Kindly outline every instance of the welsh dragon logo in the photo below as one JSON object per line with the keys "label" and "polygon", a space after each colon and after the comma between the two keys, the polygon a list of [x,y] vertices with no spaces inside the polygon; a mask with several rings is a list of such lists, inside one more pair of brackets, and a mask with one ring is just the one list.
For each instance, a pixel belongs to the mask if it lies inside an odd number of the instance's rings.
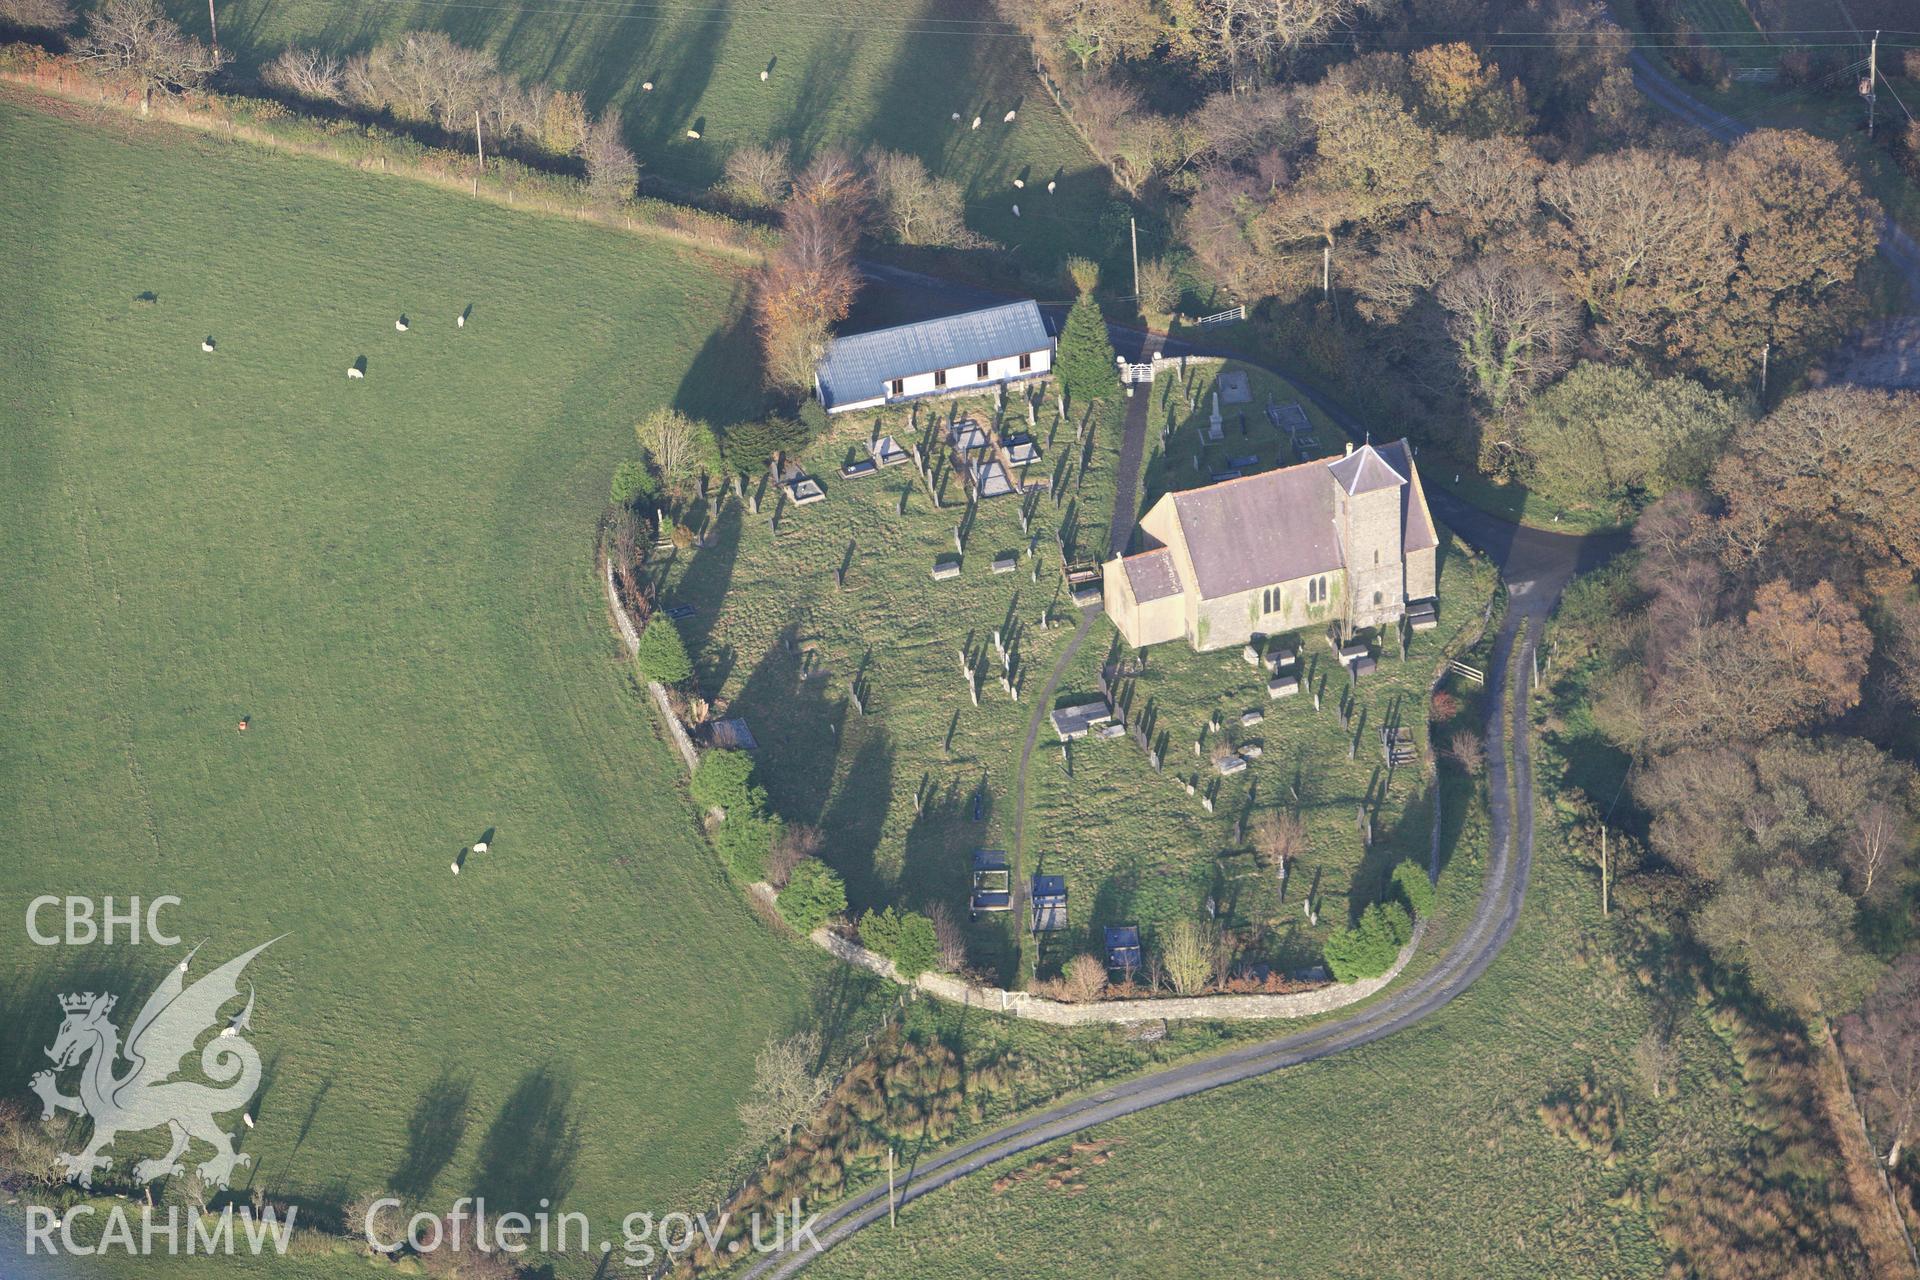
{"label": "welsh dragon logo", "polygon": [[[257,1050],[239,1034],[248,1028],[254,1000],[249,985],[247,1004],[199,1053],[201,1069],[214,1085],[176,1078],[200,1036],[219,1022],[222,1007],[239,996],[240,974],[271,941],[239,956],[190,985],[184,977],[194,952],[172,968],[145,1002],[122,1044],[118,1029],[109,1018],[117,999],[112,994],[78,993],[59,997],[65,1018],[48,1055],[56,1066],[33,1075],[30,1085],[43,1101],[43,1120],[64,1109],[92,1119],[92,1138],[79,1154],[58,1154],[69,1180],[89,1188],[95,1170],[112,1168],[112,1157],[102,1154],[120,1134],[166,1126],[172,1146],[163,1158],[138,1161],[132,1175],[139,1184],[182,1172],[181,1157],[195,1138],[214,1147],[214,1155],[197,1169],[212,1186],[228,1188],[234,1168],[251,1163],[251,1157],[234,1149],[235,1135],[224,1130],[214,1116],[245,1106],[259,1085],[262,1068]],[[80,1068],[77,1097],[59,1092],[57,1074],[75,1066]],[[115,1073],[121,1058],[129,1064],[124,1073]]]}

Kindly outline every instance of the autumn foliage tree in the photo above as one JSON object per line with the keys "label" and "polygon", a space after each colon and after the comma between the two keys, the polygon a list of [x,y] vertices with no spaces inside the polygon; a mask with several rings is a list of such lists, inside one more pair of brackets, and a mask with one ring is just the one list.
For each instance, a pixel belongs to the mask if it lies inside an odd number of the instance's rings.
{"label": "autumn foliage tree", "polygon": [[867,179],[845,155],[830,152],[817,157],[798,177],[782,212],[782,240],[755,282],[755,311],[769,382],[792,394],[804,393],[828,341],[831,326],[847,316],[860,283],[852,254],[871,198]]}

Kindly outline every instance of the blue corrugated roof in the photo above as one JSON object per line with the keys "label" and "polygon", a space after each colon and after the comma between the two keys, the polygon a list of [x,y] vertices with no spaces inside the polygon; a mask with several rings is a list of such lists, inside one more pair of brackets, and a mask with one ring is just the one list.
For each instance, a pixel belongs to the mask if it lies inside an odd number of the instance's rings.
{"label": "blue corrugated roof", "polygon": [[1047,328],[1035,301],[1021,302],[834,339],[816,370],[824,406],[878,397],[888,381],[1044,349],[1051,343]]}

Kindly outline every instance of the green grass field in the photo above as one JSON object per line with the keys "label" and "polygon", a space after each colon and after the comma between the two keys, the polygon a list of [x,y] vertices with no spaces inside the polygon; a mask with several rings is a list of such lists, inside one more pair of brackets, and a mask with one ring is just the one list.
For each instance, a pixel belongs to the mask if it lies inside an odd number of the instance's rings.
{"label": "green grass field", "polygon": [[[212,963],[285,932],[250,972],[259,992],[255,1037],[266,1065],[246,1183],[320,1209],[394,1183],[439,1201],[480,1186],[508,1200],[547,1194],[598,1216],[678,1206],[739,1138],[734,1109],[765,1039],[813,1019],[842,984],[813,949],[779,941],[750,912],[694,828],[677,761],[657,739],[611,635],[591,558],[611,460],[632,446],[632,421],[662,401],[717,418],[756,407],[752,343],[727,324],[738,284],[715,262],[590,228],[526,217],[428,190],[161,128],[85,127],[0,100],[0,142],[11,171],[0,198],[0,335],[5,525],[0,531],[0,879],[9,922],[0,932],[0,1085],[18,1091],[58,1022],[56,992],[112,986],[128,1007],[180,953],[153,947],[36,948],[24,937],[21,908],[34,894],[180,896],[169,922]],[[494,848],[451,876],[449,860],[491,828]],[[121,1171],[152,1139],[123,1139]],[[343,376],[364,355],[365,382]]]}
{"label": "green grass field", "polygon": [[[798,159],[835,146],[856,153],[871,145],[913,152],[966,190],[968,225],[1007,247],[1045,278],[1068,252],[1085,253],[1108,198],[1109,182],[1030,70],[1027,45],[984,6],[959,0],[888,0],[876,5],[795,6],[790,0],[736,0],[708,7],[625,4],[494,5],[455,0],[406,0],[352,8],[322,0],[226,0],[219,9],[221,43],[235,53],[237,73],[251,76],[289,45],[316,45],[346,55],[410,29],[440,29],[465,44],[489,48],[511,74],[584,93],[592,110],[618,112],[646,176],[684,189],[703,188],[718,179],[727,153],[738,145],[788,139]],[[171,15],[204,39],[208,8],[194,0],[168,0]],[[1060,186],[1052,197],[1037,189],[1057,176]],[[1016,176],[1029,182],[1025,192],[1011,187]]]}

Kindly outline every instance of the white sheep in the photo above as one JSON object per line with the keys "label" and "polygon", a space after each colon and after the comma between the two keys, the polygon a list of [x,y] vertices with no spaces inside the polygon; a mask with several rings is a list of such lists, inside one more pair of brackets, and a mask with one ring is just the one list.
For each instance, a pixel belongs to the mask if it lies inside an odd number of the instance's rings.
{"label": "white sheep", "polygon": [[210,336],[202,340],[201,347],[202,351],[210,353],[215,350],[215,344],[213,338]]}
{"label": "white sheep", "polygon": [[1013,123],[1016,117],[1016,110],[1009,110],[1003,118],[1003,123]]}
{"label": "white sheep", "polygon": [[957,112],[952,112],[950,119],[956,122],[961,119],[961,113]]}
{"label": "white sheep", "polygon": [[765,83],[769,78],[769,72],[764,69],[760,73],[760,80]]}
{"label": "white sheep", "polygon": [[453,874],[457,877],[461,872],[460,864],[456,861],[450,864],[450,868]]}
{"label": "white sheep", "polygon": [[456,326],[463,329],[466,322],[466,317],[464,313],[456,317]]}
{"label": "white sheep", "polygon": [[1012,183],[1016,189],[1024,189],[1024,180],[1019,178],[1015,178]]}
{"label": "white sheep", "polygon": [[249,1112],[243,1112],[242,1121],[249,1130],[255,1127],[255,1122],[252,1116]]}
{"label": "white sheep", "polygon": [[1014,217],[1018,218],[1021,216],[1018,204],[1017,203],[1012,206],[1012,213]]}
{"label": "white sheep", "polygon": [[351,367],[347,372],[348,379],[364,379],[364,374],[363,370],[357,367]]}
{"label": "white sheep", "polygon": [[472,847],[473,852],[477,854],[483,854],[488,852],[489,846],[487,842],[483,841],[475,843]]}
{"label": "white sheep", "polygon": [[701,139],[701,133],[697,130],[689,128],[686,132],[686,137],[690,139],[697,140]]}
{"label": "white sheep", "polygon": [[642,84],[643,91],[650,92],[654,90],[654,85],[652,81],[647,81]]}
{"label": "white sheep", "polygon": [[980,116],[976,115],[972,121],[971,128],[976,131],[980,126],[982,121]]}
{"label": "white sheep", "polygon": [[1056,184],[1055,180],[1051,180],[1047,183],[1046,190],[1048,194],[1052,194],[1055,192]]}
{"label": "white sheep", "polygon": [[403,316],[395,320],[395,330],[401,332],[407,332],[409,329],[409,321]]}

